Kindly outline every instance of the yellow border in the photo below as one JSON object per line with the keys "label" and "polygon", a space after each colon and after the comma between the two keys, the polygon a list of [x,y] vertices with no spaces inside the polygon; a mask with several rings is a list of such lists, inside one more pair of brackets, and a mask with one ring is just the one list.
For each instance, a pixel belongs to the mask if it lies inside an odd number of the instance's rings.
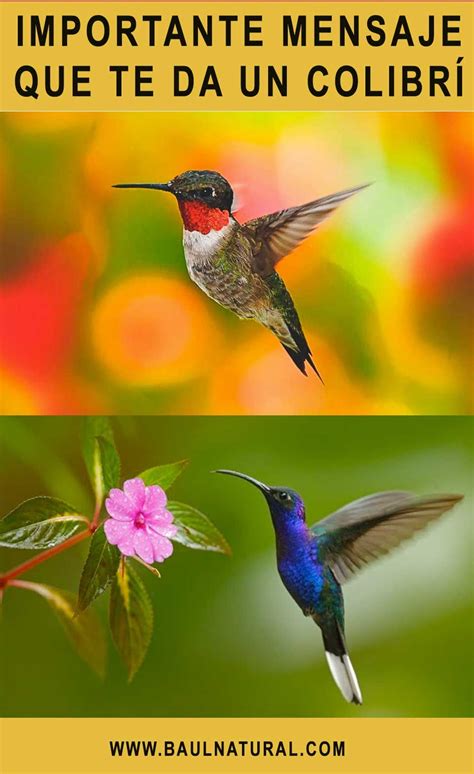
{"label": "yellow border", "polygon": [[[428,774],[467,774],[473,771],[473,721],[469,719],[409,719],[395,718],[333,719],[329,718],[221,719],[174,719],[146,718],[92,719],[7,719],[3,721],[3,774],[47,774],[126,772],[159,772],[163,774],[177,774],[181,772],[230,774],[243,773],[300,774],[319,771],[347,774],[410,774],[424,772]],[[243,740],[264,740],[273,742],[274,750],[280,740],[288,751],[290,739],[297,756],[221,757],[143,757],[111,757],[109,740],[157,740],[160,750],[164,740],[173,740],[176,747],[181,739],[189,747],[190,740],[206,742],[210,751],[215,740],[238,743]],[[344,755],[308,756],[304,753],[308,741],[314,741],[318,745],[322,740],[344,742]]]}

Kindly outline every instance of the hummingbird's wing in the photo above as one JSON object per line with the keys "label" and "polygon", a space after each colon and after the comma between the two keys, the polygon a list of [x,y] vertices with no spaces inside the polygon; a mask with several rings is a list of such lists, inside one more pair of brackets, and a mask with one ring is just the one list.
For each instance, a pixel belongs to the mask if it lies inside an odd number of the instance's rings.
{"label": "hummingbird's wing", "polygon": [[419,496],[403,491],[387,491],[359,499],[343,507],[310,528],[317,539],[322,559],[329,564],[338,582],[342,584],[348,580],[362,567],[397,546],[404,540],[450,509],[458,502],[463,499],[462,495],[445,494],[426,496]]}
{"label": "hummingbird's wing", "polygon": [[253,270],[264,277],[271,273],[278,262],[292,251],[308,236],[344,201],[368,186],[362,185],[321,198],[305,204],[276,212],[248,221],[242,226],[253,243]]}

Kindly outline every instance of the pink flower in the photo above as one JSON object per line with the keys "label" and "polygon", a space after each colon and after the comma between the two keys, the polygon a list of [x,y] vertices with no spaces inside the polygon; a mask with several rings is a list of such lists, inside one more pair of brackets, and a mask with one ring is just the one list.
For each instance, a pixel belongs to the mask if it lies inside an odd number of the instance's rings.
{"label": "pink flower", "polygon": [[121,553],[127,556],[137,556],[147,563],[162,562],[173,553],[173,545],[169,539],[176,535],[178,529],[173,523],[173,515],[166,510],[167,498],[162,488],[156,485],[146,486],[140,478],[124,481],[123,490],[112,488],[105,502],[106,509],[111,517],[104,522],[104,529],[108,542],[117,546]]}

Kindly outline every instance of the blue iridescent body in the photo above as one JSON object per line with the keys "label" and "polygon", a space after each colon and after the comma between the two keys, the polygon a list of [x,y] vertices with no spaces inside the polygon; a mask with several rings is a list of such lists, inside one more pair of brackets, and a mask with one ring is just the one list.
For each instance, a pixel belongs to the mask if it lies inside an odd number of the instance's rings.
{"label": "blue iridescent body", "polygon": [[320,626],[326,616],[335,616],[342,627],[344,626],[344,614],[342,590],[324,559],[324,536],[317,537],[306,525],[303,502],[298,497],[290,511],[286,507],[275,509],[272,513],[272,519],[275,529],[277,553],[277,567],[282,581],[289,593],[307,616],[312,616]]}

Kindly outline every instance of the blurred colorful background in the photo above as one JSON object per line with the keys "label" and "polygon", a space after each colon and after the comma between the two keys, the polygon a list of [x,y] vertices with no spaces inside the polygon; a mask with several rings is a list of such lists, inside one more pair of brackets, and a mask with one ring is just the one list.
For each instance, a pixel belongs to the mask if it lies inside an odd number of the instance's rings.
{"label": "blurred colorful background", "polygon": [[[45,601],[25,589],[7,588],[3,602],[1,687],[4,716],[279,716],[409,716],[471,716],[473,703],[474,602],[472,505],[473,419],[462,417],[339,418],[123,417],[113,422],[125,479],[150,466],[189,457],[190,465],[170,491],[172,498],[198,506],[223,532],[233,548],[232,557],[187,550],[180,546],[162,567],[160,581],[144,570],[140,573],[152,598],[155,612],[154,636],[146,660],[131,685],[110,640],[107,676],[102,683],[77,656]],[[443,492],[463,493],[466,499],[450,513],[386,557],[371,565],[345,586],[348,645],[364,696],[362,708],[346,704],[331,680],[317,627],[303,616],[282,585],[276,570],[273,530],[265,502],[259,493],[243,482],[209,473],[219,466],[247,472],[270,483],[294,487],[304,496],[310,523],[351,500],[382,489],[405,488],[418,493]],[[41,494],[57,495],[89,514],[94,504],[79,447],[79,418],[8,418],[0,419],[0,486],[2,515],[24,499]],[[75,591],[88,546],[81,544],[28,572],[24,580],[41,581]],[[33,553],[3,549],[2,568],[12,567]],[[93,606],[106,619],[107,602],[103,596]]]}
{"label": "blurred colorful background", "polygon": [[[2,241],[0,304],[1,412],[8,414],[130,413],[293,414],[451,414],[472,412],[473,184],[474,177],[473,120],[469,114],[347,113],[279,113],[5,114],[1,115],[0,186]],[[253,322],[241,321],[206,298],[187,276],[181,245],[181,225],[175,201],[156,192],[112,190],[116,182],[163,181],[188,168],[218,169],[236,185],[242,206],[239,216],[242,220],[371,180],[375,184],[342,207],[313,237],[279,265],[294,298],[326,386],[299,374],[274,338]]]}

